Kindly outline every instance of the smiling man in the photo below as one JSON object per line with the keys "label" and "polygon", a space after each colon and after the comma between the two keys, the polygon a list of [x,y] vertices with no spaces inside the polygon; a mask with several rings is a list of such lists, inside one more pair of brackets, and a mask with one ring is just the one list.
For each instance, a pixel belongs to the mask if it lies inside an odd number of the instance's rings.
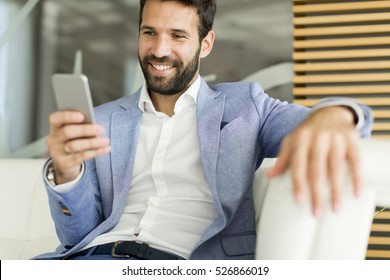
{"label": "smiling man", "polygon": [[372,119],[369,108],[348,100],[324,100],[314,110],[270,98],[257,83],[226,83],[209,87],[199,75],[200,61],[211,52],[216,37],[212,28],[216,7],[215,0],[141,0],[139,28],[139,59],[146,83],[134,94],[103,105],[96,108],[97,124],[83,124],[84,116],[80,113],[69,111],[54,112],[50,117],[51,132],[47,140],[51,157],[44,170],[51,211],[62,246],[54,252],[36,258],[67,259],[254,259],[256,233],[252,188],[254,173],[265,157],[279,156],[280,160],[268,176],[276,176],[291,167],[294,184],[294,193],[299,203],[309,195],[314,215],[320,216],[323,205],[320,193],[325,180],[330,180],[333,207],[336,212],[341,203],[340,193],[344,169],[348,166],[352,170],[356,194],[360,187],[358,146],[359,136],[369,136]]}

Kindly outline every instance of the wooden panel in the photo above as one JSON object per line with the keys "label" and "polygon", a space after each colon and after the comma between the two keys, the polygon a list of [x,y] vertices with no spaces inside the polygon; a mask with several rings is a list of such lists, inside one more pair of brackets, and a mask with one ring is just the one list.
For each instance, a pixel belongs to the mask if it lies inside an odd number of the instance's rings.
{"label": "wooden panel", "polygon": [[[390,118],[390,109],[388,110],[374,110],[373,113],[374,118],[378,119],[383,118]],[[390,213],[386,213],[388,214],[388,219],[390,219]]]}
{"label": "wooden panel", "polygon": [[390,237],[370,237],[369,239],[369,243],[372,244],[389,245],[390,245]]}
{"label": "wooden panel", "polygon": [[385,122],[381,123],[374,123],[373,126],[372,130],[375,131],[385,131],[390,130],[390,122]]}
{"label": "wooden panel", "polygon": [[345,50],[323,51],[301,52],[293,52],[293,60],[314,60],[335,59],[358,58],[369,58],[386,57],[390,57],[390,49],[374,49],[370,50]]}
{"label": "wooden panel", "polygon": [[[355,98],[356,101],[360,102],[369,106],[390,106],[390,97],[385,97],[383,98]],[[296,99],[295,98],[294,103],[302,105],[309,107],[311,107],[318,103],[319,99],[306,99],[299,100],[301,99]]]}
{"label": "wooden panel", "polygon": [[390,135],[372,135],[372,138],[377,139],[386,140],[390,140]]}
{"label": "wooden panel", "polygon": [[316,36],[344,35],[361,34],[371,34],[386,33],[390,32],[390,24],[379,24],[377,25],[370,25],[348,26],[327,27],[309,28],[295,28],[293,34],[295,37]]}
{"label": "wooden panel", "polygon": [[337,62],[315,63],[296,63],[294,66],[294,72],[307,72],[328,71],[344,71],[348,70],[349,71],[354,70],[352,71],[361,70],[383,70],[390,69],[390,61],[366,61],[344,62]]}
{"label": "wooden panel", "polygon": [[354,14],[350,14],[323,16],[295,17],[293,21],[294,25],[310,25],[321,24],[344,23],[368,22],[389,21],[390,17],[390,13],[380,13]]}
{"label": "wooden panel", "polygon": [[390,209],[388,210],[386,210],[381,212],[376,215],[375,214],[375,219],[389,219],[390,221]]}
{"label": "wooden panel", "polygon": [[367,250],[366,257],[377,258],[390,258],[390,251],[380,250]]}
{"label": "wooden panel", "polygon": [[390,224],[373,224],[372,227],[372,231],[381,232],[390,232]]}
{"label": "wooden panel", "polygon": [[352,47],[377,46],[390,45],[390,37],[382,36],[377,37],[363,38],[350,38],[328,39],[318,39],[294,40],[293,45],[294,49],[308,49],[317,48]]}
{"label": "wooden panel", "polygon": [[368,82],[383,82],[390,81],[390,73],[376,73],[372,74],[353,74],[323,75],[309,75],[295,76],[293,80],[295,84],[299,84],[322,83],[335,83]]}
{"label": "wooden panel", "polygon": [[377,94],[390,93],[390,86],[382,85],[371,85],[367,86],[363,85],[361,86],[334,86],[312,87],[294,87],[293,92],[294,96],[303,96],[310,95],[314,96],[325,95],[338,95],[342,94],[342,95],[365,94]]}
{"label": "wooden panel", "polygon": [[319,100],[328,96],[348,96],[364,104],[379,109],[373,111],[375,122],[373,126],[374,138],[390,139],[390,1],[346,0],[337,1],[333,0],[323,0],[319,1],[311,0],[296,0],[293,7],[294,17],[294,38],[293,47],[294,73],[294,86],[293,90],[294,102],[309,107],[314,106]]}
{"label": "wooden panel", "polygon": [[381,208],[382,207],[377,207],[377,212],[374,217],[369,240],[368,245],[368,249],[366,253],[366,259],[390,259],[390,210]]}
{"label": "wooden panel", "polygon": [[374,10],[379,10],[385,8],[390,8],[390,1],[369,1],[365,2],[359,2],[339,3],[321,4],[299,5],[294,5],[293,10],[294,13],[309,13],[328,12],[351,11]]}

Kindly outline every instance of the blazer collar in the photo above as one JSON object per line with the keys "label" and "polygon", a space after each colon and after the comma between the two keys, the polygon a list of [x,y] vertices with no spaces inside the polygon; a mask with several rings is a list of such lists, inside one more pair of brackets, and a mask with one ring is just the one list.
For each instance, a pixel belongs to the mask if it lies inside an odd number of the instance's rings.
{"label": "blazer collar", "polygon": [[140,98],[141,90],[143,88],[139,88],[134,94],[130,95],[122,100],[122,101],[119,106],[126,110],[130,110],[136,108],[138,108],[138,103]]}

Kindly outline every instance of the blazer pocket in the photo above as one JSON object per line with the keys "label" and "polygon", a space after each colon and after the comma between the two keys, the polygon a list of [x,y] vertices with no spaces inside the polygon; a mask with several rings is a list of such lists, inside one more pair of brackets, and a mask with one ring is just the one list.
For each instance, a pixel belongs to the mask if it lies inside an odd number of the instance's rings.
{"label": "blazer pocket", "polygon": [[253,254],[255,253],[256,232],[249,232],[247,233],[237,234],[233,235],[229,235],[221,236],[220,240],[221,240],[222,247],[224,251],[227,256],[235,256]]}
{"label": "blazer pocket", "polygon": [[242,116],[240,117],[238,117],[229,122],[223,122],[222,120],[220,128],[221,133],[225,133],[225,131],[233,131],[242,129],[242,127],[246,125],[244,120]]}

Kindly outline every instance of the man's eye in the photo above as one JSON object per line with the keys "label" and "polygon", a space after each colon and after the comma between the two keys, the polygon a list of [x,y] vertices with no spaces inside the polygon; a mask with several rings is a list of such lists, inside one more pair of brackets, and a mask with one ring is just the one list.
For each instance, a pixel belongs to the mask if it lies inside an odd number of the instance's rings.
{"label": "man's eye", "polygon": [[177,34],[173,34],[172,37],[176,39],[181,39],[185,38],[185,36]]}
{"label": "man's eye", "polygon": [[150,31],[145,31],[142,33],[146,36],[153,36],[154,34],[154,32]]}

